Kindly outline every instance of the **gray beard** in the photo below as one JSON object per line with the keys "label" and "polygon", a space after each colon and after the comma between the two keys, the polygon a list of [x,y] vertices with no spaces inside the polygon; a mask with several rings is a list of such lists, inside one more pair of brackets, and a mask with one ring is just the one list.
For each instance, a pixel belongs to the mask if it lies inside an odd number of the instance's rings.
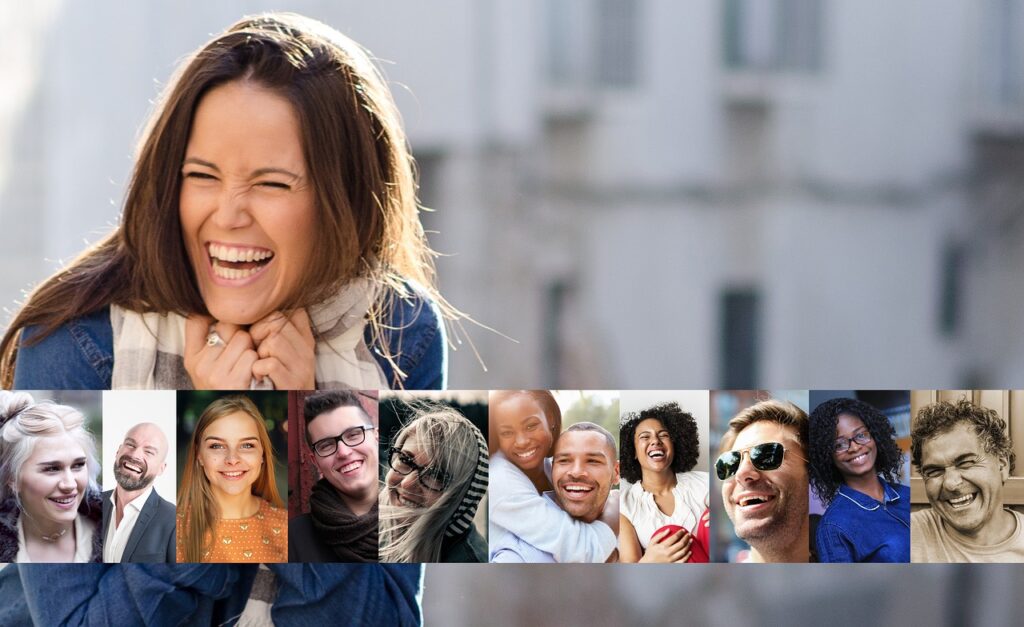
{"label": "gray beard", "polygon": [[121,488],[129,492],[143,489],[150,485],[155,478],[155,475],[144,476],[136,478],[126,473],[119,467],[114,469],[115,480]]}

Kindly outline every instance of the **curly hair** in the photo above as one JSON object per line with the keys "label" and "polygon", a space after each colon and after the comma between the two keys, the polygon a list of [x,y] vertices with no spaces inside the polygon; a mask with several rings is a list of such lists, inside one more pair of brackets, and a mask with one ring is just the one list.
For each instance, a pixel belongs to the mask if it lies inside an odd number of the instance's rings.
{"label": "curly hair", "polygon": [[995,410],[979,406],[964,398],[956,402],[940,401],[924,407],[918,411],[911,432],[911,456],[913,464],[920,470],[923,454],[922,449],[925,442],[951,430],[962,422],[973,428],[986,452],[1007,461],[1011,472],[1015,466],[1015,454],[1012,449],[1012,443],[1006,431],[1006,423]]}
{"label": "curly hair", "polygon": [[825,505],[832,502],[844,480],[834,462],[834,446],[838,416],[842,414],[848,414],[859,418],[868,430],[876,448],[875,470],[888,482],[897,484],[904,456],[895,440],[895,430],[885,415],[874,407],[862,401],[850,398],[835,398],[824,402],[814,409],[809,418],[810,451],[809,480],[812,490]]}
{"label": "curly hair", "polygon": [[650,407],[637,413],[631,412],[627,414],[621,427],[620,448],[620,473],[622,478],[631,483],[638,483],[642,478],[642,471],[638,460],[634,439],[638,424],[644,420],[650,419],[659,420],[668,432],[672,444],[673,456],[671,469],[673,473],[687,472],[695,466],[700,456],[700,445],[697,425],[693,415],[682,410],[677,402],[669,402]]}

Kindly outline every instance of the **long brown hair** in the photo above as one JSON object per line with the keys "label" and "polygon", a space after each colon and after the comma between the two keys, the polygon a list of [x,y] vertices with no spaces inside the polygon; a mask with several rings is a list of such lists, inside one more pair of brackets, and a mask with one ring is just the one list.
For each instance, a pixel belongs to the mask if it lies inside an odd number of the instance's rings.
{"label": "long brown hair", "polygon": [[304,156],[314,191],[318,223],[310,267],[282,310],[320,303],[356,276],[372,276],[391,289],[383,289],[370,311],[371,333],[389,360],[386,319],[393,298],[407,296],[404,278],[419,284],[451,320],[463,317],[437,293],[432,251],[428,247],[418,213],[414,167],[399,115],[385,81],[367,54],[358,44],[318,21],[292,14],[268,14],[242,19],[187,58],[168,85],[144,131],[124,205],[120,227],[37,287],[29,296],[0,341],[0,385],[11,387],[19,338],[25,327],[38,326],[28,344],[41,340],[67,322],[114,304],[139,312],[207,313],[183,242],[179,215],[180,171],[197,104],[210,89],[235,80],[248,80],[278,92],[292,103],[300,122]]}
{"label": "long brown hair", "polygon": [[273,448],[262,415],[257,407],[248,397],[239,395],[221,398],[211,403],[201,414],[191,437],[177,500],[178,513],[185,523],[179,526],[178,544],[183,547],[185,562],[199,562],[212,540],[212,529],[221,516],[209,482],[199,463],[198,453],[204,433],[213,422],[228,415],[241,412],[250,416],[257,425],[258,437],[263,450],[263,462],[260,474],[252,486],[251,493],[278,507],[284,507],[275,480]]}

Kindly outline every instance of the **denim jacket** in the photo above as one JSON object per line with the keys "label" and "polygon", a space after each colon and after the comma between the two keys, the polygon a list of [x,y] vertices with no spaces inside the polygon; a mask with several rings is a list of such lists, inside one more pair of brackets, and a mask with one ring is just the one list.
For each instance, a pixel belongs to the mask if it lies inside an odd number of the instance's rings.
{"label": "denim jacket", "polygon": [[910,488],[904,485],[892,484],[882,480],[884,495],[884,504],[843,484],[820,520],[817,532],[817,547],[820,562],[873,562],[904,563],[910,560]]}
{"label": "denim jacket", "polygon": [[[113,369],[113,334],[108,307],[71,321],[37,343],[25,345],[40,329],[30,326],[23,332],[15,369],[14,389],[72,389],[95,390],[110,389]],[[396,298],[385,331],[390,352],[407,377],[401,382],[393,367],[376,348],[368,324],[365,333],[365,339],[392,388],[402,387],[409,390],[446,389],[447,343],[441,316],[436,304],[421,290],[410,284],[410,297]]]}
{"label": "denim jacket", "polygon": [[[0,571],[0,625],[92,625],[233,625],[244,608],[258,565],[198,564],[45,564],[10,565]],[[419,625],[421,621],[418,595],[422,573],[422,565],[290,564],[267,564],[277,578],[278,590],[271,612],[275,626],[327,624],[386,625]]]}

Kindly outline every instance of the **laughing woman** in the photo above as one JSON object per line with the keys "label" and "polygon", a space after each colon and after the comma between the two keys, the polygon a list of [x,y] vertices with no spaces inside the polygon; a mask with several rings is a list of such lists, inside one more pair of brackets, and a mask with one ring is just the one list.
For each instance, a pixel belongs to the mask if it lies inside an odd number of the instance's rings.
{"label": "laughing woman", "polygon": [[221,398],[210,404],[199,418],[190,443],[178,498],[177,562],[287,562],[287,515],[276,488],[273,449],[261,414],[251,400],[242,396]]}
{"label": "laughing woman", "polygon": [[670,402],[645,409],[637,414],[629,414],[622,427],[621,476],[631,484],[622,494],[621,518],[619,534],[621,562],[663,563],[708,562],[709,551],[707,529],[704,516],[708,501],[709,477],[707,472],[692,470],[699,458],[698,428],[692,415],[683,411],[677,403]]}
{"label": "laughing woman", "polygon": [[432,257],[419,220],[411,156],[390,92],[365,51],[359,45],[319,22],[291,14],[270,14],[241,20],[190,56],[172,78],[142,136],[119,227],[33,291],[0,340],[0,386],[24,389],[185,389],[440,388],[445,386],[446,339],[441,318],[458,316],[435,289]]}
{"label": "laughing woman", "polygon": [[910,488],[898,482],[903,456],[896,443],[894,429],[885,415],[867,403],[849,398],[836,398],[822,403],[810,414],[810,486],[827,508],[818,525],[816,543],[819,562],[908,562],[910,558]]}

